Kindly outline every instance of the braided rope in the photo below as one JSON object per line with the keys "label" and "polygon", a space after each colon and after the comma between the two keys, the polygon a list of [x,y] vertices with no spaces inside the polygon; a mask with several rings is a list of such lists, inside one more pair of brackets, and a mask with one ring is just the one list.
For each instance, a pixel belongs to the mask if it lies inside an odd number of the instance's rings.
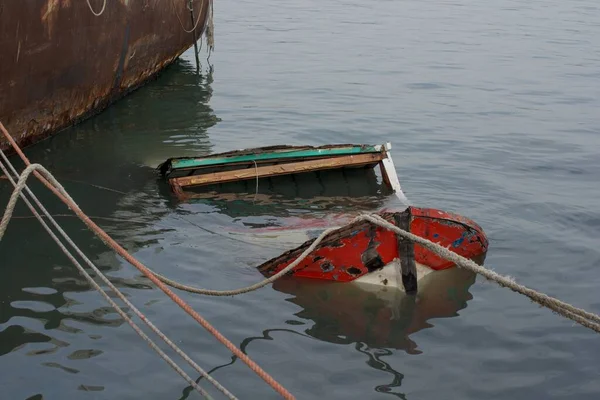
{"label": "braided rope", "polygon": [[188,292],[198,294],[213,296],[233,296],[254,291],[263,287],[277,280],[285,275],[297,266],[315,249],[326,236],[328,234],[336,230],[336,228],[331,228],[326,230],[317,238],[313,242],[296,260],[280,271],[276,274],[258,283],[242,288],[230,290],[215,290],[199,288],[183,284],[168,278],[151,270],[150,270],[159,280],[172,287]]}
{"label": "braided rope", "polygon": [[[517,283],[511,278],[503,276],[476,263],[440,245],[401,229],[377,215],[360,215],[350,222],[367,221],[386,229],[390,230],[403,237],[421,245],[436,254],[454,263],[458,266],[483,276],[489,280],[493,281],[501,286],[506,287],[529,298],[533,301],[554,311],[562,316],[572,320],[588,328],[600,333],[600,316],[586,311]],[[305,251],[292,263],[275,275],[256,284],[238,289],[219,291],[199,288],[183,284],[152,271],[161,281],[175,288],[191,293],[214,296],[231,296],[246,293],[260,288],[278,279],[289,272],[308,256],[327,235],[336,229],[332,228],[321,233]]]}
{"label": "braided rope", "polygon": [[[277,391],[286,398],[294,398],[290,394],[244,354],[236,348],[215,329],[172,292],[162,284],[164,283],[179,289],[207,295],[220,296],[241,294],[256,290],[282,277],[299,264],[334,228],[325,231],[291,264],[275,275],[256,284],[240,289],[219,291],[195,288],[178,283],[152,271],[139,262],[117,244],[85,215],[64,189],[45,168],[38,164],[30,164],[23,154],[16,148],[23,159],[29,164],[21,176],[10,199],[5,213],[0,223],[0,240],[2,239],[15,206],[18,196],[24,188],[27,177],[32,173],[41,170],[43,177],[38,176],[61,200],[71,207],[80,218],[106,243],[124,257],[157,285],[182,308],[248,365]],[[353,221],[367,221],[393,232],[424,247],[438,255],[454,263],[458,266],[483,276],[499,285],[510,289],[529,298],[533,301],[583,326],[600,333],[600,316],[576,307],[557,299],[517,283],[511,278],[503,276],[455,253],[440,245],[401,229],[376,215],[361,215]],[[14,142],[0,123],[1,128],[10,141]],[[140,330],[140,335],[149,340]],[[39,220],[43,223],[41,216]]]}

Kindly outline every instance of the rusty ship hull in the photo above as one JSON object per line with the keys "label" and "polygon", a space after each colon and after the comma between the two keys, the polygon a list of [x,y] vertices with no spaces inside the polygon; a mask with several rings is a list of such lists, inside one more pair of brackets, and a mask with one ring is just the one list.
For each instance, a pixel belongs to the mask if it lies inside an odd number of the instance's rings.
{"label": "rusty ship hull", "polygon": [[[192,0],[195,24],[189,10],[189,0],[70,0],[10,0],[0,2],[0,119],[21,147],[31,145],[102,110],[120,98],[144,84],[176,59],[199,39],[205,30],[212,11],[212,0]],[[9,144],[0,138],[0,148],[7,149]]]}

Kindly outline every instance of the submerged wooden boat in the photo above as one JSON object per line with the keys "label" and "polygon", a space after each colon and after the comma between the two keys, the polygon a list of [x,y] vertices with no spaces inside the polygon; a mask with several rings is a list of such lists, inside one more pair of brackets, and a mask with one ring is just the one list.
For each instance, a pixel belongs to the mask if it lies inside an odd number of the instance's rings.
{"label": "submerged wooden boat", "polygon": [[[0,6],[0,119],[21,147],[34,143],[101,110],[153,77],[193,45],[205,33],[212,11],[212,0],[125,1],[118,0],[2,0]],[[0,138],[0,149],[9,149],[7,141]],[[193,8],[193,21],[188,7]]]}
{"label": "submerged wooden boat", "polygon": [[303,174],[327,170],[357,168],[372,168],[379,165],[383,179],[392,190],[402,193],[390,153],[391,144],[381,145],[367,145],[345,144],[315,147],[311,146],[275,146],[247,149],[216,154],[204,157],[169,158],[157,168],[168,181],[173,191],[180,196],[184,196],[184,190],[192,189],[210,185],[281,176]]}

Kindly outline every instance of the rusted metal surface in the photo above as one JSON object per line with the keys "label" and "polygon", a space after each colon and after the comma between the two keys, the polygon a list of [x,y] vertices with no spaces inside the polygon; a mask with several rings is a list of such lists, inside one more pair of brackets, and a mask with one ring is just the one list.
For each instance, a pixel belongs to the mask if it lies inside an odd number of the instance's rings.
{"label": "rusted metal surface", "polygon": [[[299,277],[346,282],[352,281],[362,276],[380,269],[397,258],[402,260],[403,256],[399,252],[396,235],[390,231],[365,221],[359,221],[341,228],[329,234],[305,260],[292,270],[290,274]],[[488,240],[482,229],[474,222],[467,218],[438,210],[425,208],[410,207],[402,213],[392,213],[388,212],[380,214],[388,222],[395,224],[404,217],[410,221],[410,232],[446,247],[466,258],[480,257],[487,252]],[[294,261],[313,241],[309,240],[302,245],[262,264],[258,269],[266,276],[272,276]],[[450,268],[455,264],[439,257],[418,245],[414,245],[414,260],[434,270],[442,270]]]}
{"label": "rusted metal surface", "polygon": [[[0,2],[0,118],[20,146],[32,144],[99,111],[141,85],[173,61],[193,44],[193,34],[183,31],[192,29],[187,6],[189,0],[109,0],[102,15],[97,17],[92,14],[85,0],[13,0]],[[198,37],[204,31],[209,9],[209,0],[193,0],[194,13],[201,19],[196,32]],[[102,8],[103,0],[90,0],[90,4],[98,11]],[[0,148],[8,149],[6,141],[0,139]]]}

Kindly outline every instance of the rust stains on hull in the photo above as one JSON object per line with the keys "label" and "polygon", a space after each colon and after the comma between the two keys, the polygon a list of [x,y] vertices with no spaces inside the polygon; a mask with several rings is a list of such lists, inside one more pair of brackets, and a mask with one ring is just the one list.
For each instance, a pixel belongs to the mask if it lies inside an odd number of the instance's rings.
{"label": "rust stains on hull", "polygon": [[[0,3],[0,114],[0,118],[20,146],[30,145],[99,111],[149,80],[193,45],[193,34],[185,31],[192,29],[187,0],[108,0],[103,13],[98,17],[93,14],[85,0],[19,0]],[[209,11],[209,0],[193,0],[194,15],[201,20],[196,29],[196,37],[200,37],[205,28]],[[89,0],[90,5],[97,11],[102,10],[103,0]],[[6,141],[0,140],[0,148],[8,149]]]}

